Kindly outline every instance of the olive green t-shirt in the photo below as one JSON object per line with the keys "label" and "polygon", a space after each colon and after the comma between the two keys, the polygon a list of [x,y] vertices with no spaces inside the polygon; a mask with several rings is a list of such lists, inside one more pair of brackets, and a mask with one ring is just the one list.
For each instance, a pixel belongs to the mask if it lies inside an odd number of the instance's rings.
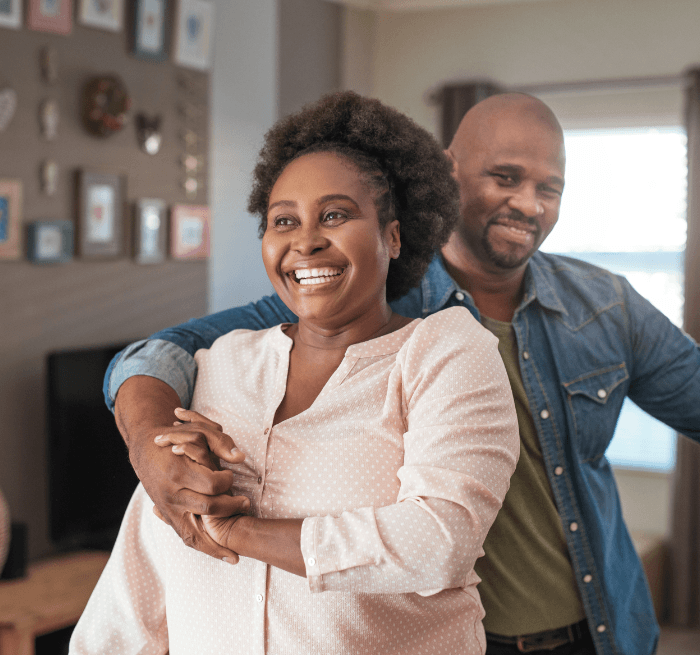
{"label": "olive green t-shirt", "polygon": [[563,530],[545,468],[543,458],[519,368],[517,346],[513,325],[482,316],[482,324],[499,339],[499,352],[504,362],[514,397],[520,433],[520,457],[503,505],[484,543],[485,556],[477,560],[475,570],[482,580],[478,587],[486,613],[483,624],[487,632],[508,636],[528,634],[557,628],[578,622],[585,617],[568,554]]}

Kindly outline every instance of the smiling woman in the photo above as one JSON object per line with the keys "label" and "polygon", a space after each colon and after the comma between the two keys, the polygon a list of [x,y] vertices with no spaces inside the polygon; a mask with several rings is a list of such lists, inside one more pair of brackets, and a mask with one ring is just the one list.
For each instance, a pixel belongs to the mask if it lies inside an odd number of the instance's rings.
{"label": "smiling woman", "polygon": [[393,312],[387,302],[418,283],[436,248],[445,242],[457,217],[457,194],[449,163],[432,137],[396,111],[350,92],[327,97],[274,126],[266,138],[249,207],[260,217],[263,261],[277,293],[299,321],[263,331],[233,330],[196,354],[198,374],[191,410],[177,410],[178,423],[155,440],[178,455],[210,469],[213,458],[232,475],[231,493],[238,498],[239,514],[188,517],[223,555],[222,560],[188,549],[171,527],[154,516],[154,506],[141,485],[135,493],[109,564],[73,636],[71,653],[105,653],[117,642],[121,653],[377,653],[484,653],[485,641],[474,563],[507,490],[519,451],[517,420],[507,377],[497,350],[497,341],[463,308],[457,306],[425,319],[410,320]]}

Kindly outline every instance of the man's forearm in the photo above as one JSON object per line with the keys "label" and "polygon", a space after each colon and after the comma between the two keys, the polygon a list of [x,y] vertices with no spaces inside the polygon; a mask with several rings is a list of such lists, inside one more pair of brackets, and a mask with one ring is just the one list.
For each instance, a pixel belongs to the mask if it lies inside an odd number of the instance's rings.
{"label": "man's forearm", "polygon": [[152,438],[157,435],[150,433],[163,427],[172,425],[175,419],[174,410],[180,406],[180,400],[177,393],[169,386],[160,380],[148,376],[139,375],[128,378],[121,386],[115,402],[115,420],[125,442],[130,449],[134,439]]}

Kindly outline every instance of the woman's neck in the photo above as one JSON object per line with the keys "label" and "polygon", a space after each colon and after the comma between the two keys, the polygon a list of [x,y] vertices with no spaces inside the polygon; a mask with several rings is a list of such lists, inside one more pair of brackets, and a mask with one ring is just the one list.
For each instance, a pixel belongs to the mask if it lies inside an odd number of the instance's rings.
{"label": "woman's neck", "polygon": [[339,326],[301,318],[296,326],[292,326],[286,332],[293,340],[296,348],[324,351],[345,351],[349,346],[383,336],[401,328],[412,320],[394,313],[387,303],[379,311],[364,314],[348,323]]}

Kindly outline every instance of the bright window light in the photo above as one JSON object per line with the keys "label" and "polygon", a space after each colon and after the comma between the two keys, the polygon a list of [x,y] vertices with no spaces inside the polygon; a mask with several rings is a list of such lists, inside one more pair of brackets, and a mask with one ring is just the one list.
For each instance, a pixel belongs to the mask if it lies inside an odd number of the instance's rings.
{"label": "bright window light", "polygon": [[[637,290],[678,325],[682,324],[683,296],[683,257],[686,239],[687,164],[685,131],[679,127],[567,131],[565,137],[567,157],[566,186],[558,224],[543,246],[544,251],[576,257],[624,275]],[[630,468],[671,470],[675,462],[675,432],[651,417],[627,399],[606,455],[613,465]]]}

